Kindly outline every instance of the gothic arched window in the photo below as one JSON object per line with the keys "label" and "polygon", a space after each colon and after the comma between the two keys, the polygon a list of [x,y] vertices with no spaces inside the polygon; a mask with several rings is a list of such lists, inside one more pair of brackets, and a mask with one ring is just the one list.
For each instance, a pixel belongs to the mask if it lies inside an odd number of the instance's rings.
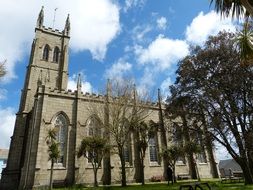
{"label": "gothic arched window", "polygon": [[[101,125],[99,121],[95,116],[91,116],[87,121],[88,136],[102,137],[100,136],[102,136]],[[96,154],[94,153],[96,152],[90,151],[88,153],[87,151],[88,157],[88,163],[91,163],[94,158],[96,159],[94,160],[98,159]]]}
{"label": "gothic arched window", "polygon": [[53,57],[53,62],[54,62],[58,63],[59,59],[59,55],[60,51],[58,47],[57,46],[54,48]]}
{"label": "gothic arched window", "polygon": [[197,142],[200,147],[200,151],[196,156],[197,159],[199,163],[207,163],[207,157],[206,157],[204,144],[205,144],[203,141],[203,137],[201,133],[199,132],[197,132],[196,135]]}
{"label": "gothic arched window", "polygon": [[64,164],[62,163],[64,163],[66,148],[67,131],[67,121],[66,117],[63,114],[59,114],[55,119],[54,124],[55,129],[56,127],[57,135],[57,140],[59,144],[60,157],[57,159],[56,163]]}
{"label": "gothic arched window", "polygon": [[88,135],[91,136],[99,136],[103,135],[101,133],[101,126],[98,120],[99,119],[97,119],[93,116],[92,116],[88,119],[87,123],[88,129]]}
{"label": "gothic arched window", "polygon": [[156,136],[151,136],[149,140],[149,150],[150,162],[158,162],[157,146],[157,141]]}
{"label": "gothic arched window", "polygon": [[126,141],[124,146],[123,149],[124,154],[125,162],[130,164],[131,166],[132,162],[132,154],[131,150],[132,152],[131,145],[131,135],[129,132],[127,139],[127,141]]}
{"label": "gothic arched window", "polygon": [[49,56],[49,52],[50,48],[48,44],[46,44],[43,51],[43,55],[42,59],[48,61]]}

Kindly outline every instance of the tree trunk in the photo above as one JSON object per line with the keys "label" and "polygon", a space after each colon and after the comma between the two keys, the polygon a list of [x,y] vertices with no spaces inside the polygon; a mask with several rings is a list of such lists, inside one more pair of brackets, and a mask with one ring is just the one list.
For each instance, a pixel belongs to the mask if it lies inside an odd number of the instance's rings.
{"label": "tree trunk", "polygon": [[178,182],[176,181],[175,168],[175,162],[172,168],[173,170],[173,180],[172,178],[173,182],[174,183]]}
{"label": "tree trunk", "polygon": [[[164,125],[163,112],[161,105],[161,102],[160,89],[158,89],[158,97],[159,113],[158,112],[159,116],[160,130],[161,134],[160,132],[161,138],[161,149],[164,150],[162,149],[167,149],[167,139],[165,127]],[[165,155],[162,156],[163,160],[163,176],[165,180],[168,180],[167,171],[167,169],[169,165]]]}
{"label": "tree trunk", "polygon": [[243,172],[244,177],[245,181],[245,185],[252,184],[253,184],[253,181],[251,173],[251,168],[249,167],[249,163],[247,161],[246,156],[242,157],[233,157],[235,161],[239,164]]}
{"label": "tree trunk", "polygon": [[52,158],[51,162],[50,175],[49,189],[51,190],[53,186],[53,170],[54,162]]}
{"label": "tree trunk", "polygon": [[253,184],[252,176],[251,175],[250,168],[249,168],[247,163],[244,161],[240,162],[237,163],[242,167],[240,168],[242,168],[245,180],[245,185],[252,184]]}
{"label": "tree trunk", "polygon": [[134,158],[135,176],[134,174],[135,181],[138,183],[141,183],[142,182],[141,169],[142,171],[141,166],[140,150],[139,143],[140,145],[139,140],[139,133],[136,131],[134,131]]}
{"label": "tree trunk", "polygon": [[121,186],[124,187],[126,186],[126,176],[125,161],[123,151],[123,149],[119,151],[119,153],[121,164],[121,179],[122,177],[121,182]]}
{"label": "tree trunk", "polygon": [[[111,183],[111,172],[110,155],[110,150],[108,150],[105,154],[103,161],[103,185],[110,185]],[[106,103],[104,109],[105,114],[104,121],[106,126],[105,129],[104,137],[109,140],[107,141],[110,142],[110,138],[109,123],[109,92],[110,94],[109,90],[110,90],[108,86],[107,87]],[[108,83],[107,85],[109,85]]]}
{"label": "tree trunk", "polygon": [[[250,158],[248,159],[250,172],[251,177],[253,180],[253,161],[251,156],[249,152],[248,157]],[[251,153],[252,153],[252,152],[251,151]]]}
{"label": "tree trunk", "polygon": [[197,179],[197,174],[196,170],[195,163],[192,152],[191,154],[187,156],[188,160],[189,169],[190,175],[192,179]]}
{"label": "tree trunk", "polygon": [[141,181],[142,185],[145,185],[145,181],[144,170],[144,158],[142,158],[141,161]]}
{"label": "tree trunk", "polygon": [[211,148],[207,148],[207,151],[210,165],[211,169],[212,177],[215,178],[219,178],[219,176],[216,163],[213,153],[212,149]]}
{"label": "tree trunk", "polygon": [[94,187],[98,187],[97,176],[97,169],[94,169]]}
{"label": "tree trunk", "polygon": [[110,185],[111,183],[111,172],[110,157],[110,153],[106,153],[106,154],[103,160],[103,185]]}
{"label": "tree trunk", "polygon": [[251,136],[249,131],[247,135],[247,131],[246,133],[245,131],[246,135],[244,135],[246,149],[247,155],[246,153],[247,157],[248,165],[250,167],[248,167],[250,171],[251,179],[253,176],[253,164],[252,155],[253,151],[252,146],[252,134]]}
{"label": "tree trunk", "polygon": [[[192,178],[193,179],[197,179],[197,175],[196,170],[195,163],[194,159],[193,154],[191,151],[189,154],[188,152],[187,159],[188,159],[189,171]],[[186,120],[185,116],[181,116],[183,123],[183,135],[186,143],[189,143],[190,141],[190,137],[188,128],[187,124],[187,120]]]}
{"label": "tree trunk", "polygon": [[[205,120],[205,117],[204,119],[203,117],[204,126],[205,142],[207,152],[210,165],[211,169],[212,177],[215,178],[219,178],[218,170],[217,167],[213,152],[213,150],[212,141],[210,136],[208,132]],[[203,116],[204,117],[204,113]]]}

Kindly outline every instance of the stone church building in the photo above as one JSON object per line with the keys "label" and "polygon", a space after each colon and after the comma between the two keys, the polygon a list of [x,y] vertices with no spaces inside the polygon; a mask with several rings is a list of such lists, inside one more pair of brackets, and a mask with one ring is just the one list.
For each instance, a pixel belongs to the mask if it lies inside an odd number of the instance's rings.
{"label": "stone church building", "polygon": [[[85,93],[81,92],[81,83],[78,79],[76,91],[67,90],[68,78],[68,66],[70,31],[70,22],[68,16],[63,31],[55,30],[51,28],[47,28],[43,25],[44,13],[42,8],[38,18],[35,30],[35,37],[32,44],[30,58],[27,68],[27,72],[21,97],[19,109],[16,115],[15,127],[11,141],[8,159],[7,166],[3,171],[0,185],[0,189],[30,189],[43,186],[48,186],[50,173],[50,162],[48,158],[48,147],[46,143],[47,129],[54,127],[58,128],[58,138],[60,149],[60,157],[54,165],[54,174],[53,179],[59,182],[63,182],[68,185],[75,184],[89,184],[93,183],[93,172],[91,164],[88,159],[82,158],[78,159],[75,153],[80,144],[82,137],[89,135],[89,128],[93,127],[90,120],[91,116],[87,108],[91,101],[104,108],[105,104],[105,96]],[[153,177],[162,176],[164,171],[164,166],[163,162],[159,157],[161,138],[159,131],[156,139],[149,140],[149,146],[146,152],[145,161],[145,180],[149,180]],[[135,176],[136,169],[134,161],[135,147],[131,139],[128,154],[126,157],[126,162],[127,182],[136,181]],[[198,171],[201,178],[212,178],[212,168],[217,166],[211,166],[207,155],[204,158],[197,160]],[[111,173],[111,182],[116,183],[120,181],[120,162],[117,155],[111,155],[110,163]],[[159,123],[159,107],[155,104],[149,104],[150,113],[146,121],[152,120]],[[176,165],[176,174],[189,174],[189,169],[187,160],[185,161],[179,161]],[[98,172],[98,181],[102,182],[103,170],[104,164]]]}

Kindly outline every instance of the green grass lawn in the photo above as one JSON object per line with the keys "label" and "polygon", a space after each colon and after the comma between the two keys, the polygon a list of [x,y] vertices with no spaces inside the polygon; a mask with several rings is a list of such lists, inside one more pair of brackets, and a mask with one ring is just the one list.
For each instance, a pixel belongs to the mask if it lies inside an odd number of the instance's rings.
{"label": "green grass lawn", "polygon": [[[129,185],[127,187],[113,186],[107,187],[103,187],[103,186],[95,188],[91,187],[82,187],[84,188],[79,187],[56,189],[59,190],[104,190],[179,190],[180,185],[190,183],[195,183],[193,182],[185,181],[181,181],[173,185],[169,185],[168,187],[167,183],[150,183],[143,186],[138,184],[139,185],[135,184]],[[213,190],[253,190],[253,185],[245,186],[244,183],[221,183],[218,181],[208,181],[208,182]],[[209,188],[203,188],[206,190]],[[187,190],[187,189],[188,188],[184,189]]]}

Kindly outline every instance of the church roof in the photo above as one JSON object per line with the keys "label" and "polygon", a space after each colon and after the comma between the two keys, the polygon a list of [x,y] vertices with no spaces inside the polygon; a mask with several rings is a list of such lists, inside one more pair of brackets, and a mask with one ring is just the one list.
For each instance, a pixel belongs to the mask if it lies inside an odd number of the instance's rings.
{"label": "church roof", "polygon": [[219,169],[224,169],[226,170],[231,169],[233,171],[242,171],[242,170],[238,163],[233,159],[229,159],[225,160],[220,160],[219,165]]}

